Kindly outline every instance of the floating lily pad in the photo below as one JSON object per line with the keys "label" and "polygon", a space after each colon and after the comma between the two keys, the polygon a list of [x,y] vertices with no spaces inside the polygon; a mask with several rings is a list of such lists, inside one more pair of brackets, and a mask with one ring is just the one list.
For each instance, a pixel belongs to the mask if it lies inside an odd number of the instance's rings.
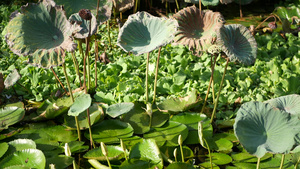
{"label": "floating lily pad", "polygon": [[25,114],[25,110],[17,107],[6,107],[2,109],[0,109],[0,121],[1,127],[0,125],[0,130],[5,129],[7,129],[9,125],[10,126],[22,120]]}
{"label": "floating lily pad", "polygon": [[47,68],[54,66],[58,66],[64,63],[65,50],[69,51],[73,51],[76,49],[77,45],[73,42],[71,37],[72,33],[71,24],[68,22],[63,9],[61,6],[54,6],[52,1],[44,0],[36,4],[30,3],[22,7],[21,13],[12,18],[6,27],[6,36],[5,34],[6,41],[11,50],[16,54],[22,56],[29,56],[29,63],[35,66],[39,66]]}
{"label": "floating lily pad", "polygon": [[42,151],[35,149],[23,149],[25,150],[18,151],[8,156],[0,162],[0,166],[3,168],[16,165],[21,165],[32,168],[45,168],[46,162],[45,156],[44,155]]}
{"label": "floating lily pad", "polygon": [[10,152],[21,151],[19,150],[28,149],[36,149],[36,144],[33,140],[29,139],[18,139],[11,141],[8,143],[10,146]]}
{"label": "floating lily pad", "polygon": [[231,25],[226,25],[219,30],[218,33],[217,38],[218,36],[218,41],[221,45],[222,47],[222,51],[229,57],[230,61],[234,62],[237,61],[246,65],[250,65],[254,63],[256,59],[257,53],[257,44],[255,39],[252,35],[250,31],[244,26],[239,24],[229,24]]}
{"label": "floating lily pad", "polygon": [[235,133],[240,142],[249,153],[257,156],[258,157],[262,157],[266,152],[279,153],[287,153],[291,150],[295,143],[295,138],[296,134],[300,132],[300,125],[299,120],[296,116],[292,116],[288,113],[285,112],[278,109],[275,109],[269,104],[258,102],[249,102],[244,104],[243,104],[237,113],[237,115],[234,126]]}
{"label": "floating lily pad", "polygon": [[[231,156],[234,160],[235,161],[240,162],[255,163],[257,162],[258,158],[246,152],[241,152],[243,153],[232,153]],[[267,153],[259,160],[263,161],[272,157],[274,156],[270,153]]]}
{"label": "floating lily pad", "polygon": [[129,16],[128,19],[122,27],[119,32],[117,44],[124,50],[127,52],[131,52],[136,55],[140,55],[141,54],[150,52],[156,49],[169,43],[173,40],[177,28],[177,24],[176,20],[163,18],[155,17],[146,12],[138,12]]}
{"label": "floating lily pad", "polygon": [[151,161],[147,160],[148,159],[143,160],[137,159],[129,159],[125,161],[120,165],[120,169],[125,169],[140,168],[140,169],[145,168],[151,168],[151,169],[156,167],[156,164]]}
{"label": "floating lily pad", "polygon": [[[78,39],[84,39],[95,34],[97,31],[97,22],[95,17],[92,13],[92,18],[91,20],[87,20],[83,19],[79,16],[79,13],[73,13],[69,18],[69,22],[70,20],[71,24],[75,25],[75,27],[77,26],[78,31],[75,32],[74,37]],[[91,30],[89,30],[90,24],[91,21]]]}
{"label": "floating lily pad", "polygon": [[272,106],[284,111],[291,114],[298,115],[300,118],[300,95],[294,94],[290,95],[280,97],[266,101],[266,103],[268,103],[272,105]]}
{"label": "floating lily pad", "polygon": [[[105,120],[92,127],[92,136],[94,140],[95,141],[101,143],[99,142],[110,143],[119,143],[119,139],[121,138],[125,138],[130,137],[133,135],[133,129],[130,124],[116,120]],[[85,137],[88,138],[89,138],[89,133],[87,132],[85,132]]]}
{"label": "floating lily pad", "polygon": [[88,109],[90,107],[92,99],[91,98],[89,94],[83,94],[76,98],[74,102],[70,108],[68,112],[68,115],[71,116],[77,116],[81,113]]}
{"label": "floating lily pad", "polygon": [[193,165],[181,162],[174,162],[176,163],[172,163],[169,165],[168,166],[166,169],[184,169],[182,168],[187,169],[195,169],[193,166]]}
{"label": "floating lily pad", "polygon": [[115,118],[123,114],[128,113],[132,108],[133,110],[134,104],[135,103],[116,103],[118,104],[114,104],[108,107],[106,111],[106,115],[107,114],[112,117]]}
{"label": "floating lily pad", "polygon": [[194,107],[198,104],[199,104],[200,99],[198,96],[196,91],[194,89],[194,91],[190,93],[191,94],[187,96],[182,98],[172,98],[164,100],[164,101],[157,106],[161,111],[170,112],[180,112],[188,110]]}
{"label": "floating lily pad", "polygon": [[14,85],[21,77],[17,70],[15,68],[6,78],[4,82],[5,88],[8,88]]}
{"label": "floating lily pad", "polygon": [[166,146],[178,146],[178,139],[179,135],[182,135],[182,139],[183,141],[187,138],[188,132],[188,131],[187,127],[183,124],[177,122],[169,121],[161,127],[157,128],[154,128],[149,132],[145,134],[144,133],[144,138],[149,139],[154,139],[159,147],[163,146],[166,142]]}
{"label": "floating lily pad", "polygon": [[[106,145],[107,151],[107,155],[109,160],[116,160],[120,159],[124,157],[124,152],[122,148],[123,147],[117,146],[108,145],[107,147]],[[101,161],[106,161],[106,158],[102,151],[100,147],[99,148],[93,149],[87,152],[83,157],[89,159],[95,159]]]}

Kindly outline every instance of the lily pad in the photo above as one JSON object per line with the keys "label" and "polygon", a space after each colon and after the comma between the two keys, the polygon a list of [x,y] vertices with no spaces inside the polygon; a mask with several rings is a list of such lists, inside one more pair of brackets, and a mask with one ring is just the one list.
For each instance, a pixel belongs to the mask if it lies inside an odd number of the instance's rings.
{"label": "lily pad", "polygon": [[[119,143],[119,139],[121,138],[125,138],[130,137],[133,135],[133,129],[130,124],[116,120],[105,120],[92,127],[92,136],[94,140],[95,141],[101,143],[99,142],[110,143]],[[87,132],[85,132],[85,137],[88,138],[89,138],[89,133]]]}
{"label": "lily pad", "polygon": [[18,151],[8,156],[0,162],[1,169],[2,168],[4,168],[15,165],[21,165],[32,168],[45,168],[46,160],[44,155],[43,152],[37,149],[23,149],[25,150]]}
{"label": "lily pad", "polygon": [[291,116],[290,114],[285,112],[278,109],[275,109],[269,104],[258,102],[250,102],[243,104],[237,113],[237,115],[234,126],[234,130],[236,135],[240,142],[249,153],[257,156],[258,157],[262,157],[266,152],[279,153],[287,153],[291,150],[295,143],[295,137],[298,132],[299,134],[300,126],[299,119],[295,116]]}
{"label": "lily pad", "polygon": [[143,160],[137,159],[129,159],[125,161],[120,165],[120,169],[125,169],[140,168],[142,169],[143,168],[155,169],[156,165],[156,164],[151,161],[147,160],[148,159]]}
{"label": "lily pad", "polygon": [[134,105],[134,103],[119,103],[112,105],[107,108],[106,113],[107,114],[112,117],[115,118],[119,116],[128,112],[133,109]]}
{"label": "lily pad", "polygon": [[[232,162],[232,158],[228,155],[223,153],[211,153],[212,158],[212,162],[215,164],[220,165],[224,165]],[[208,159],[205,161],[209,161],[209,157]]]}
{"label": "lily pad", "polygon": [[274,107],[284,111],[291,114],[298,115],[300,118],[300,95],[294,94],[290,95],[280,97],[266,101],[266,103],[268,103],[272,105]]}
{"label": "lily pad", "polygon": [[135,14],[130,15],[125,23],[122,27],[119,32],[117,43],[121,48],[127,52],[131,52],[135,55],[139,55],[141,54],[150,52],[154,50],[171,42],[177,29],[177,24],[176,20],[163,18],[155,17],[146,12],[138,12]]}
{"label": "lily pad", "polygon": [[[109,160],[118,160],[124,157],[124,152],[122,148],[123,147],[117,146],[108,145],[107,147],[106,145],[107,151],[107,155]],[[100,147],[99,148],[93,149],[87,152],[83,157],[89,159],[95,159],[101,161],[106,161],[106,158],[102,151]]]}
{"label": "lily pad", "polygon": [[25,110],[17,107],[6,107],[2,109],[0,109],[0,121],[1,127],[0,125],[0,130],[5,129],[6,129],[10,126],[22,120],[25,114]]}
{"label": "lily pad", "polygon": [[193,166],[193,165],[181,162],[174,162],[176,163],[172,163],[169,165],[168,166],[166,169],[184,169],[182,168],[187,169],[195,169]]}
{"label": "lily pad", "polygon": [[59,155],[55,156],[47,157],[46,164],[48,167],[50,164],[54,164],[56,169],[61,168],[66,168],[72,164],[74,159],[73,157],[69,157],[65,155]]}
{"label": "lily pad", "polygon": [[[79,30],[75,32],[74,37],[78,39],[84,39],[95,34],[97,31],[97,22],[95,17],[92,13],[92,18],[91,20],[87,20],[83,19],[79,16],[79,13],[73,13],[69,18],[70,23],[74,25],[79,27],[75,28]],[[90,24],[91,22],[91,30],[89,30]]]}
{"label": "lily pad", "polygon": [[149,139],[154,139],[159,147],[163,146],[166,142],[166,146],[178,146],[178,139],[179,135],[182,135],[182,139],[183,141],[187,138],[188,132],[188,131],[187,127],[183,124],[177,122],[169,121],[161,127],[157,128],[154,128],[149,132],[145,134],[144,133],[144,138]]}
{"label": "lily pad", "polygon": [[0,158],[5,154],[9,147],[9,146],[6,142],[2,142],[1,144],[0,142]]}
{"label": "lily pad", "polygon": [[83,94],[76,98],[74,102],[70,108],[68,112],[68,115],[71,116],[77,116],[81,113],[89,108],[91,104],[92,99],[91,98],[89,94]]}
{"label": "lily pad", "polygon": [[65,50],[69,51],[73,51],[76,49],[77,45],[73,42],[71,37],[72,33],[71,24],[68,22],[63,9],[61,6],[54,6],[52,1],[44,0],[36,4],[30,3],[22,7],[21,13],[12,18],[6,27],[6,33],[5,38],[8,45],[13,52],[18,55],[23,56],[29,56],[29,63],[35,66],[40,66],[45,68],[49,68],[54,66],[58,66],[64,63]]}
{"label": "lily pad", "polygon": [[14,85],[21,77],[17,70],[15,68],[6,78],[4,82],[5,89],[6,88],[8,88]]}
{"label": "lily pad", "polygon": [[8,143],[9,145],[10,146],[8,152],[9,150],[9,154],[10,153],[18,151],[25,149],[36,149],[36,144],[33,140],[29,139],[17,139],[12,141],[11,141]]}
{"label": "lily pad", "polygon": [[231,25],[226,25],[219,30],[217,35],[218,39],[218,43],[220,43],[222,47],[222,51],[229,57],[230,61],[234,62],[237,61],[246,65],[250,65],[254,63],[257,55],[257,44],[255,39],[252,35],[250,31],[244,26],[239,24],[229,24]]}

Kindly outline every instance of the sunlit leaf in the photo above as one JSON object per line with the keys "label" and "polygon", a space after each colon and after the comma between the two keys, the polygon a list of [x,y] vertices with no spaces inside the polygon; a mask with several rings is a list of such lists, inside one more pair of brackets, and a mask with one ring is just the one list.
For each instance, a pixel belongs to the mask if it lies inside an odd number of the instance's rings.
{"label": "sunlit leaf", "polygon": [[[83,19],[79,16],[79,13],[73,13],[69,18],[70,23],[74,25],[76,28],[76,25],[78,30],[74,33],[74,37],[78,39],[84,39],[95,34],[97,30],[97,22],[95,17],[92,13],[92,18],[91,20],[87,20]],[[91,23],[91,30],[89,30],[90,25]]]}
{"label": "sunlit leaf", "polygon": [[25,110],[17,107],[6,107],[2,109],[0,109],[0,130],[3,129],[7,129],[8,127],[9,126],[14,124],[22,120],[25,114]]}
{"label": "sunlit leaf", "polygon": [[92,99],[91,98],[89,94],[83,94],[76,98],[74,102],[70,108],[68,112],[68,115],[71,116],[77,116],[81,113],[88,109],[90,107]]}
{"label": "sunlit leaf", "polygon": [[[108,145],[107,148],[107,155],[109,160],[116,160],[121,158],[124,157],[124,152],[122,148],[123,147],[117,146]],[[101,150],[100,146],[99,148],[93,149],[84,154],[84,156],[82,157],[89,159],[95,159],[101,161],[106,161],[106,157],[105,156]]]}
{"label": "sunlit leaf", "polygon": [[268,103],[272,105],[272,106],[291,114],[298,115],[300,118],[300,96],[296,94],[291,94],[293,95],[289,95],[276,98],[266,101],[266,103]]}
{"label": "sunlit leaf", "polygon": [[115,118],[118,116],[119,116],[128,112],[132,109],[133,109],[134,105],[134,103],[119,103],[111,105],[107,108],[106,113],[107,114],[112,117]]}
{"label": "sunlit leaf", "polygon": [[4,82],[5,88],[8,88],[14,85],[21,77],[17,70],[18,69],[14,69],[6,78]]}

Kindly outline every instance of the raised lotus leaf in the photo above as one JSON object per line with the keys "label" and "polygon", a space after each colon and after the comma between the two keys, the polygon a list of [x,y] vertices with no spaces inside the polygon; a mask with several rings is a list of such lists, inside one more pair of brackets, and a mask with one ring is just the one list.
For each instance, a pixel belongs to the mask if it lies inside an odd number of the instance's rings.
{"label": "raised lotus leaf", "polygon": [[251,33],[245,26],[238,24],[229,24],[231,25],[226,25],[219,30],[218,33],[218,43],[220,43],[222,47],[222,51],[229,57],[230,61],[234,62],[237,61],[242,63],[246,65],[250,65],[254,63],[256,58],[257,52],[257,44],[255,39],[251,34]]}
{"label": "raised lotus leaf", "polygon": [[253,0],[234,0],[235,2],[239,4],[244,5],[250,4]]}
{"label": "raised lotus leaf", "polygon": [[[67,15],[69,18],[72,14],[77,13],[82,9],[89,9],[94,16],[96,16],[97,12],[97,4],[98,0],[89,0],[85,1],[79,0],[55,0],[56,3],[60,5],[63,5]],[[99,4],[98,14],[97,21],[101,22],[99,24],[106,21],[110,19],[112,12],[112,7],[113,3],[112,0],[101,0]]]}
{"label": "raised lotus leaf", "polygon": [[6,88],[8,88],[14,85],[21,77],[17,70],[15,68],[6,78],[4,82],[5,89]]}
{"label": "raised lotus leaf", "polygon": [[268,103],[272,105],[272,106],[284,111],[291,114],[298,115],[300,118],[300,95],[294,94],[290,95],[280,97],[266,101],[266,103]]}
{"label": "raised lotus leaf", "polygon": [[295,116],[285,112],[278,109],[273,108],[270,104],[266,103],[258,102],[249,102],[242,105],[240,109],[238,110],[236,120],[235,118],[234,130],[235,134],[240,142],[243,146],[250,154],[255,155],[260,158],[267,152],[276,153],[288,153],[292,149],[295,144],[295,139],[297,134],[300,130],[300,123],[299,119]]}
{"label": "raised lotus leaf", "polygon": [[177,44],[187,45],[190,50],[194,50],[198,54],[206,50],[213,44],[213,40],[215,36],[215,32],[221,28],[225,22],[223,16],[218,12],[214,12],[210,10],[202,11],[200,16],[200,10],[194,6],[193,6],[182,9],[173,16],[178,21],[179,27],[174,40],[176,45]]}
{"label": "raised lotus leaf", "polygon": [[134,6],[134,2],[136,1],[133,0],[113,0],[114,8],[121,12],[124,12],[130,9]]}
{"label": "raised lotus leaf", "polygon": [[45,0],[36,4],[32,3],[26,5],[22,7],[21,13],[17,15],[10,21],[6,27],[6,36],[5,34],[6,41],[10,48],[15,54],[20,55],[29,56],[29,63],[35,66],[39,66],[47,68],[60,65],[64,62],[65,50],[69,51],[73,51],[77,46],[72,40],[71,36],[72,34],[71,24],[68,22],[63,9],[62,6],[53,6],[53,1]]}
{"label": "raised lotus leaf", "polygon": [[[88,37],[90,32],[90,36],[95,34],[97,31],[97,22],[95,17],[92,13],[92,19],[90,20],[86,20],[81,18],[79,14],[80,13],[73,13],[69,18],[70,23],[76,26],[73,27],[77,27],[78,31],[74,32],[74,37],[78,39],[84,39]],[[90,21],[91,23],[91,30],[89,33]]]}
{"label": "raised lotus leaf", "polygon": [[150,52],[172,41],[177,28],[177,24],[176,20],[163,18],[155,17],[146,12],[138,12],[129,16],[128,19],[120,30],[117,43],[122,49],[128,52],[132,52],[133,54],[138,55],[145,53]]}

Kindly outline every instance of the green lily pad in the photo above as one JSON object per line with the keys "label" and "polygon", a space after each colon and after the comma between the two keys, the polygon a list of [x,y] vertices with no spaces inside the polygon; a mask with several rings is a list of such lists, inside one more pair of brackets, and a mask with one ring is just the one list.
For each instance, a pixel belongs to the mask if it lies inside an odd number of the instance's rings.
{"label": "green lily pad", "polygon": [[[133,129],[130,124],[116,120],[105,120],[92,127],[92,136],[94,140],[95,141],[101,143],[99,142],[110,143],[119,143],[119,139],[121,138],[125,138],[130,137],[133,135]],[[85,132],[85,137],[89,139],[89,133],[87,132]]]}
{"label": "green lily pad", "polygon": [[71,165],[72,165],[74,159],[73,157],[69,157],[65,155],[59,155],[55,156],[47,157],[46,164],[48,167],[50,164],[54,164],[56,169],[61,168],[66,168]]}
{"label": "green lily pad", "polygon": [[151,161],[147,160],[148,159],[143,160],[135,159],[129,159],[125,161],[120,165],[120,169],[127,169],[140,168],[155,169],[156,165],[156,164]]}
{"label": "green lily pad", "polygon": [[155,17],[146,12],[138,12],[129,16],[127,20],[120,30],[119,33],[117,43],[121,48],[127,52],[131,52],[135,55],[139,55],[141,54],[150,52],[160,47],[165,45],[173,40],[177,28],[177,24],[176,20],[163,18]]}
{"label": "green lily pad", "polygon": [[154,129],[149,132],[144,134],[144,138],[147,139],[155,139],[156,142],[159,147],[163,146],[166,142],[166,146],[178,146],[178,139],[179,135],[182,135],[182,139],[183,141],[187,138],[188,132],[188,131],[187,127],[183,124],[177,122],[171,121],[169,121],[161,127],[157,128],[152,128]]}
{"label": "green lily pad", "polygon": [[[80,17],[78,12],[73,14],[69,17],[69,22],[70,20],[71,24],[75,25],[75,27],[77,26],[78,31],[76,31],[75,35],[74,33],[74,37],[78,39],[84,39],[95,34],[97,31],[97,22],[95,17],[92,13],[92,19],[88,21],[88,20],[83,19]],[[90,24],[91,22],[91,30],[89,30]]]}
{"label": "green lily pad", "polygon": [[77,116],[81,113],[88,109],[90,107],[92,99],[91,98],[89,94],[83,94],[76,98],[74,102],[70,108],[68,112],[68,115],[71,116]]}
{"label": "green lily pad", "polygon": [[12,166],[7,167],[4,169],[31,169],[31,167],[29,167],[22,165],[14,165]]}
{"label": "green lily pad", "polygon": [[163,168],[163,160],[160,154],[160,151],[154,139],[144,139],[143,141],[138,143],[131,148],[129,156],[130,159],[136,159],[145,160],[149,161],[154,164],[159,168]]}
{"label": "green lily pad", "polygon": [[5,142],[1,143],[0,144],[0,158],[5,154],[9,147],[9,145]]}
{"label": "green lily pad", "polygon": [[[100,120],[104,115],[103,109],[98,105],[99,104],[94,103],[88,108],[89,110],[90,118],[90,122],[91,126],[92,126]],[[78,116],[78,120],[80,128],[83,129],[89,128],[88,120],[87,115],[87,113],[80,113]],[[76,128],[76,123],[73,117],[69,116],[65,116],[65,125],[71,128]]]}
{"label": "green lily pad", "polygon": [[1,133],[0,136],[0,140],[2,140],[13,136],[17,134],[22,131],[22,128],[17,128],[9,127],[8,129],[1,131],[0,129]]}
{"label": "green lily pad", "polygon": [[[234,160],[235,161],[240,162],[255,163],[257,162],[258,158],[246,152],[243,152],[239,153],[232,153],[231,156]],[[272,157],[274,156],[270,153],[267,153],[259,160],[263,161]]]}
{"label": "green lily pad", "polygon": [[2,129],[6,129],[10,126],[22,120],[25,114],[25,110],[17,107],[6,107],[2,109],[0,109],[0,121],[1,127],[0,125],[0,130]]}
{"label": "green lily pad", "polygon": [[209,145],[211,150],[226,152],[230,152],[232,151],[233,143],[227,139],[222,138],[220,139],[213,137],[214,138],[207,139],[207,141]]}
{"label": "green lily pad", "polygon": [[168,166],[166,169],[184,169],[182,168],[187,169],[195,169],[193,166],[193,165],[181,162],[174,162],[176,163],[172,163],[169,165]]}
{"label": "green lily pad", "polygon": [[124,143],[125,146],[127,146],[125,147],[129,149],[130,148],[134,145],[139,142],[142,142],[143,140],[144,139],[138,136],[133,136],[131,137],[130,137],[122,139]]}
{"label": "green lily pad", "polygon": [[[122,148],[123,147],[117,146],[108,145],[107,147],[106,145],[107,151],[107,155],[109,160],[118,160],[124,157],[124,152]],[[100,147],[99,148],[93,149],[87,152],[83,157],[89,159],[95,159],[101,161],[106,161],[106,158],[102,151]]]}
{"label": "green lily pad", "polygon": [[[177,149],[176,153],[177,161],[181,161],[182,160],[181,157],[181,153],[180,148],[179,146],[175,147],[168,147],[164,146],[160,148],[161,152],[165,154],[168,158],[174,161],[175,161],[174,152],[175,149]],[[190,159],[194,158],[194,154],[193,150],[191,150],[188,146],[184,146],[182,147],[183,149],[183,154],[185,159]]]}
{"label": "green lily pad", "polygon": [[17,70],[18,69],[14,69],[6,78],[4,82],[4,85],[6,89],[14,85],[21,77]]}
{"label": "green lily pad", "polygon": [[23,165],[27,167],[34,168],[41,168],[39,169],[45,168],[46,160],[44,155],[42,151],[35,149],[23,149],[25,150],[18,151],[8,156],[0,162],[1,169],[2,168],[4,168],[15,165]]}
{"label": "green lily pad", "polygon": [[[211,167],[211,166],[210,162],[203,162],[205,163],[201,163],[200,166],[205,168],[206,169],[212,168]],[[213,163],[212,162],[213,166],[213,169],[220,169],[220,167]]]}
{"label": "green lily pad", "polygon": [[133,109],[134,105],[134,103],[119,103],[111,105],[107,108],[106,113],[107,114],[112,117],[115,118],[119,116],[128,112]]}
{"label": "green lily pad", "polygon": [[43,1],[36,4],[30,3],[22,7],[21,13],[17,15],[7,24],[6,28],[6,41],[11,50],[16,54],[22,56],[29,56],[28,62],[33,65],[48,68],[55,66],[58,66],[64,63],[65,50],[70,51],[74,51],[77,47],[76,43],[73,42],[71,37],[72,33],[71,24],[68,22],[63,9],[61,6],[55,6],[52,1],[43,0]]}
{"label": "green lily pad", "polygon": [[[228,155],[223,153],[211,153],[212,158],[212,162],[215,164],[219,165],[223,165],[228,164],[232,162],[232,158]],[[209,157],[208,159],[205,160],[208,161],[209,161]]]}
{"label": "green lily pad", "polygon": [[234,126],[235,135],[236,135],[240,142],[249,153],[257,156],[258,157],[262,157],[266,152],[279,153],[287,153],[291,150],[295,143],[295,139],[296,134],[300,132],[300,125],[299,120],[296,116],[292,116],[288,113],[285,112],[278,109],[275,109],[269,104],[258,102],[250,102],[243,104],[237,113],[237,115]]}
{"label": "green lily pad", "polygon": [[10,154],[15,152],[18,151],[25,149],[36,149],[36,144],[33,140],[29,139],[17,139],[12,141],[11,141],[8,143],[9,145],[8,153]]}
{"label": "green lily pad", "polygon": [[242,63],[246,65],[250,65],[254,63],[257,55],[257,44],[255,39],[252,35],[250,31],[244,26],[240,24],[229,24],[231,25],[226,25],[223,27],[217,32],[218,42],[222,47],[222,51],[229,57],[230,61],[234,62],[237,61]]}
{"label": "green lily pad", "polygon": [[294,94],[290,95],[280,97],[266,101],[266,103],[268,103],[272,105],[272,106],[284,111],[291,114],[298,115],[300,118],[300,95]]}
{"label": "green lily pad", "polygon": [[88,145],[84,145],[84,142],[82,141],[73,141],[68,143],[71,153],[75,153],[84,152],[89,149],[89,146]]}
{"label": "green lily pad", "polygon": [[188,110],[194,107],[198,104],[200,100],[197,94],[196,90],[195,90],[191,92],[190,95],[187,96],[182,98],[172,98],[164,100],[162,103],[157,106],[160,110],[160,111],[171,112],[180,112]]}

